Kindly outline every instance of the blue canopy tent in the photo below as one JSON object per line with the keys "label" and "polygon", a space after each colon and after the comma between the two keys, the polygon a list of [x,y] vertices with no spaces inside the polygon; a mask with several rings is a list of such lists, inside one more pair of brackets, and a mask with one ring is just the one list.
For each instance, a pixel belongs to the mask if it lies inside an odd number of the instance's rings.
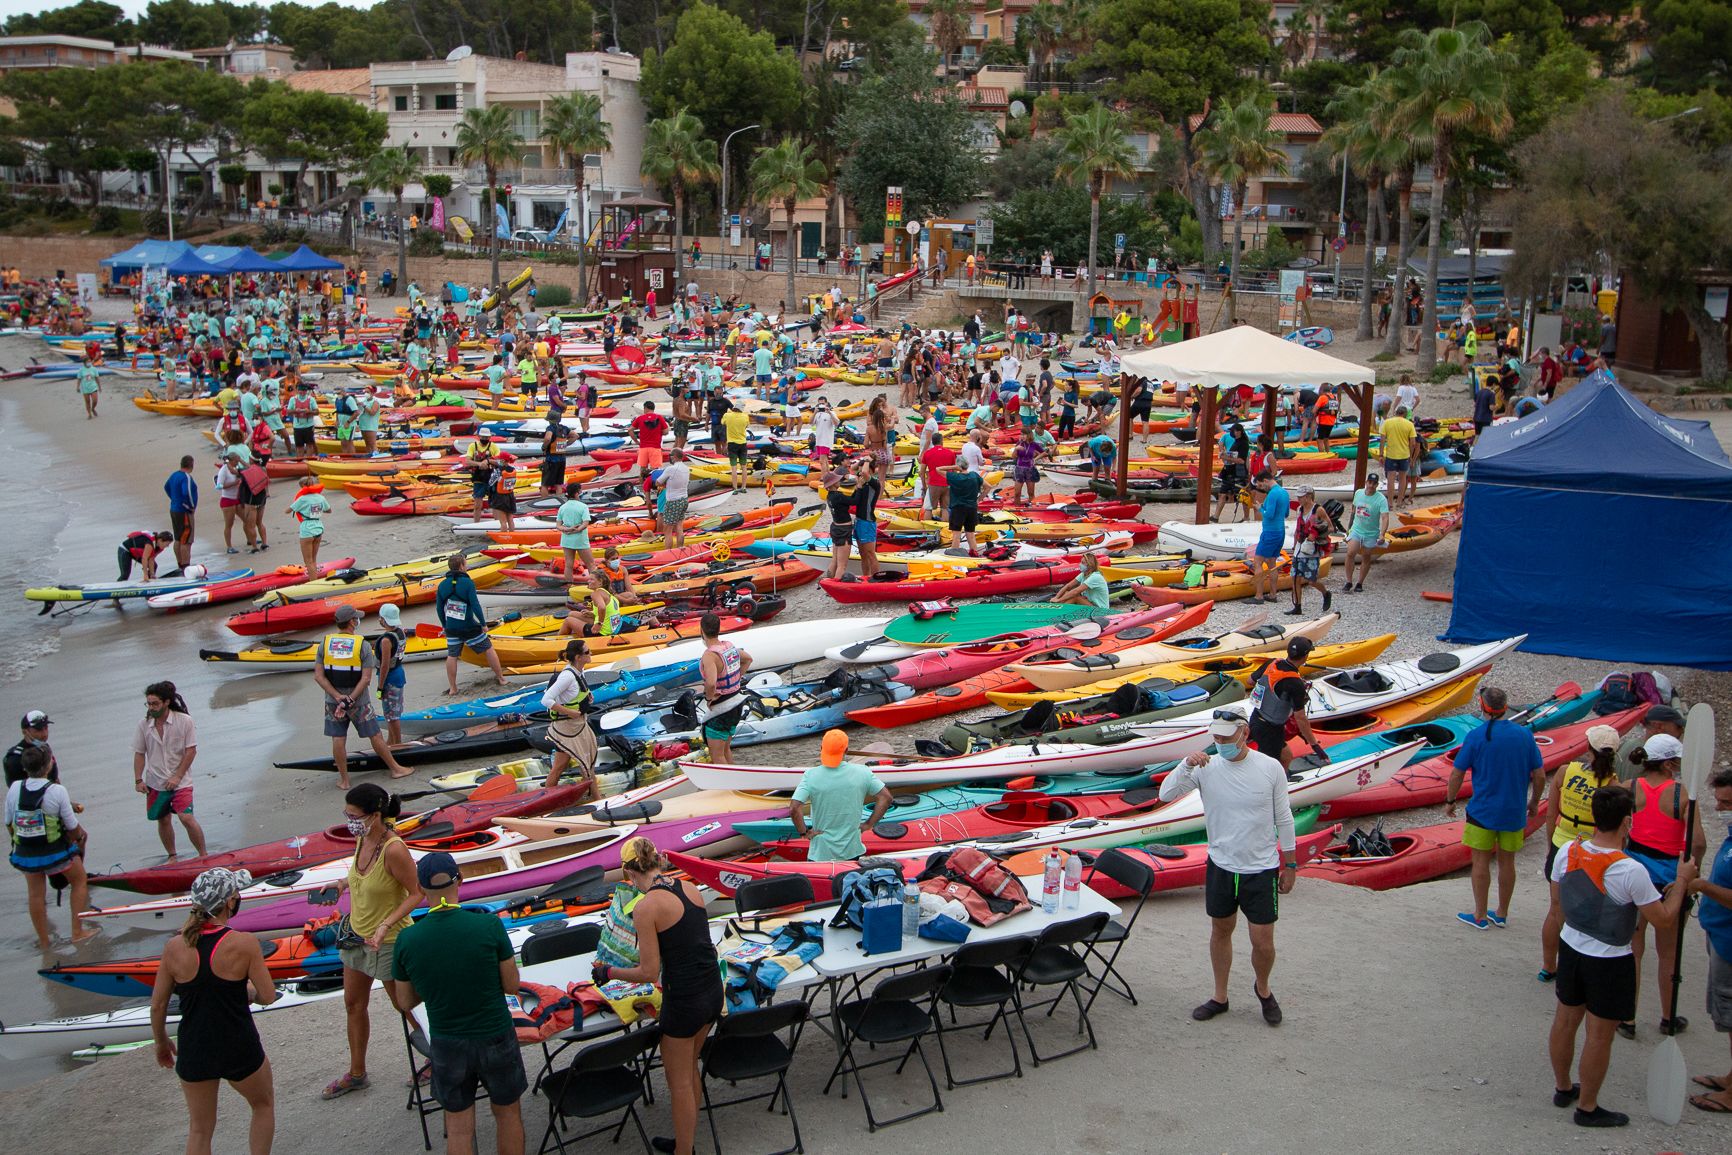
{"label": "blue canopy tent", "polygon": [[209,262],[219,262],[235,255],[240,251],[240,247],[209,244],[200,245],[194,250],[198,256]]}
{"label": "blue canopy tent", "polygon": [[166,273],[171,277],[194,277],[198,276],[223,277],[228,276],[228,270],[201,257],[196,251],[190,249],[166,266]]}
{"label": "blue canopy tent", "polygon": [[192,246],[183,241],[147,240],[101,260],[99,265],[110,270],[112,280],[117,283],[122,275],[133,270],[165,267],[182,255],[193,250]]}
{"label": "blue canopy tent", "polygon": [[1443,638],[1458,643],[1482,642],[1526,632],[1523,650],[1626,662],[1732,669],[1732,616],[1725,611],[1725,575],[1732,566],[1732,464],[1705,422],[1677,420],[1653,412],[1602,371],[1525,420],[1490,427],[1478,438],[1468,470],[1462,536],[1456,564],[1452,620]]}
{"label": "blue canopy tent", "polygon": [[230,257],[215,263],[226,273],[279,273],[285,271],[282,265],[258,253],[249,246],[242,248]]}
{"label": "blue canopy tent", "polygon": [[279,269],[287,271],[332,271],[344,268],[342,262],[324,257],[302,244],[295,250],[279,259],[275,263]]}

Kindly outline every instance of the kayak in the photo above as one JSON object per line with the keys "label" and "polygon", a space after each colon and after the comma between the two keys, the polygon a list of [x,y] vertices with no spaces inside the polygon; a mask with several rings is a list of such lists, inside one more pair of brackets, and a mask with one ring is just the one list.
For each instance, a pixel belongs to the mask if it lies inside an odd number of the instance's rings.
{"label": "kayak", "polygon": [[969,750],[981,744],[1071,742],[1096,744],[1116,741],[1133,732],[1135,726],[1152,721],[1226,707],[1245,699],[1247,691],[1238,679],[1224,673],[1207,673],[1179,684],[1163,679],[1151,679],[1145,684],[1127,684],[1112,693],[1065,703],[1061,713],[1050,701],[981,721],[952,724],[941,733],[938,740],[951,750]]}
{"label": "kayak", "polygon": [[[305,570],[302,566],[285,565],[270,573],[252,575],[154,595],[147,598],[147,605],[154,610],[170,611],[255,597],[273,590],[299,584],[305,580]],[[319,563],[316,574],[323,576],[353,567],[355,559],[350,557]]]}
{"label": "kayak", "polygon": [[[334,623],[337,607],[348,605],[365,615],[393,602],[401,607],[431,603],[445,575],[445,567],[441,565],[439,574],[401,575],[362,591],[316,596],[310,600],[285,602],[231,616],[225,624],[230,631],[243,636],[260,636],[318,629]],[[477,587],[486,587],[503,580],[504,572],[512,563],[507,560],[472,567],[467,572]],[[281,596],[280,590],[269,596]]]}
{"label": "kayak", "polygon": [[[162,958],[158,955],[80,963],[62,963],[37,971],[43,979],[89,993],[119,997],[149,997]],[[275,982],[311,975],[339,975],[342,963],[335,950],[315,944],[310,933],[295,936],[261,939],[260,944],[266,967]]]}
{"label": "kayak", "polygon": [[322,598],[330,595],[356,592],[384,587],[396,587],[402,578],[417,578],[431,575],[441,577],[448,571],[449,561],[454,554],[446,552],[391,565],[357,570],[344,570],[309,581],[302,581],[270,592],[269,596],[260,599],[258,604],[265,605]]}
{"label": "kayak", "polygon": [[1163,663],[1256,654],[1284,652],[1289,641],[1300,636],[1319,643],[1339,621],[1339,614],[1329,613],[1318,618],[1288,626],[1267,624],[1226,631],[1217,635],[1151,642],[1115,652],[1080,655],[1072,660],[1009,664],[1006,668],[1045,692],[1086,686],[1092,693],[1112,689],[1102,681],[1117,675],[1131,675]]}
{"label": "kayak", "polygon": [[25,600],[48,603],[147,598],[210,586],[252,577],[253,571],[249,568],[206,573],[203,577],[167,576],[154,579],[33,588],[24,590]]}
{"label": "kayak", "polygon": [[950,646],[1005,636],[1041,627],[1077,621],[1103,612],[1092,606],[1029,602],[965,605],[921,620],[910,613],[892,620],[883,628],[883,637],[890,642],[915,648]]}
{"label": "kayak", "polygon": [[[91,884],[146,894],[168,894],[187,890],[200,872],[215,867],[247,870],[260,879],[282,871],[293,871],[353,854],[356,840],[342,824],[315,832],[257,844],[240,849],[175,860],[133,870],[90,874]],[[396,829],[404,838],[459,836],[486,829],[496,817],[536,814],[574,804],[587,792],[587,785],[581,779],[554,787],[524,791],[495,798],[460,801],[396,821]]]}
{"label": "kayak", "polygon": [[[1136,847],[1120,848],[1122,853],[1149,867],[1154,874],[1154,892],[1167,892],[1204,885],[1207,870],[1208,846],[1205,842],[1179,844],[1161,844],[1159,849]],[[1294,860],[1302,864],[1314,862],[1336,836],[1341,828],[1332,826],[1319,830],[1303,830],[1296,812],[1296,836]],[[1085,870],[1084,881],[1095,892],[1109,899],[1132,899],[1140,896],[1106,875]],[[1004,863],[1013,873],[1024,867],[1038,874],[1043,867],[1037,862],[1039,851],[1024,851]]]}
{"label": "kayak", "polygon": [[[1259,542],[1262,532],[1260,522],[1216,523],[1197,525],[1180,521],[1167,521],[1161,525],[1156,545],[1160,550],[1175,552],[1190,552],[1196,559],[1225,560],[1244,559]],[[1292,529],[1288,527],[1281,548],[1290,552],[1293,547]]]}
{"label": "kayak", "polygon": [[900,570],[886,570],[874,578],[864,580],[848,575],[838,579],[823,578],[819,584],[837,603],[850,604],[878,601],[897,601],[998,596],[1065,584],[1075,578],[1080,571],[1080,564],[1072,559],[1054,560],[1023,560],[958,572],[941,569],[918,574]]}
{"label": "kayak", "polygon": [[[848,711],[892,702],[913,695],[912,688],[839,670],[823,678],[787,685],[749,689],[744,714],[729,743],[734,747],[755,745],[819,734],[846,722]],[[641,710],[624,710],[602,715],[592,723],[601,737],[641,741],[697,740],[699,736],[698,692],[690,690],[677,701],[652,704]]]}
{"label": "kayak", "polygon": [[[394,758],[402,765],[416,765],[517,752],[532,747],[543,752],[551,750],[545,737],[550,720],[514,719],[499,717],[467,726],[447,729],[388,747]],[[350,773],[384,769],[384,762],[370,748],[349,752],[347,762]],[[333,771],[337,768],[333,757],[326,755],[321,757],[275,762],[276,767],[286,769]],[[434,779],[432,786],[441,787],[446,785]]]}
{"label": "kayak", "polygon": [[[1470,867],[1472,850],[1462,842],[1465,820],[1409,828],[1387,835],[1393,853],[1373,857],[1359,853],[1346,840],[1326,846],[1317,860],[1301,867],[1300,873],[1308,877],[1381,891],[1426,881]],[[1536,813],[1527,822],[1526,833],[1531,835],[1546,822],[1546,803],[1542,800]]]}
{"label": "kayak", "polygon": [[[544,714],[541,698],[547,686],[538,684],[523,689],[437,706],[429,709],[405,713],[399,722],[405,734],[434,734],[481,721],[502,721],[523,716]],[[699,677],[699,661],[695,659],[642,669],[587,670],[585,675],[598,705],[618,701],[646,689],[694,680]]]}
{"label": "kayak", "polygon": [[[1196,571],[1186,573],[1187,580],[1162,586],[1140,585],[1133,588],[1134,595],[1146,605],[1176,604],[1196,604],[1203,601],[1236,600],[1253,596],[1257,589],[1256,578],[1237,562],[1218,563],[1202,563]],[[1290,562],[1283,562],[1273,569],[1277,590],[1286,585],[1292,573]],[[1332,557],[1318,559],[1318,579],[1327,578],[1332,570]]]}
{"label": "kayak", "polygon": [[1003,667],[1013,660],[1050,653],[1075,639],[1104,636],[1110,627],[1114,636],[1133,641],[1155,637],[1159,622],[1177,612],[1176,607],[1157,610],[1134,611],[1055,626],[1042,627],[1005,638],[936,650],[925,650],[894,663],[886,672],[887,679],[920,690],[947,685],[984,672]]}
{"label": "kayak", "polygon": [[[1465,488],[1466,474],[1454,474],[1440,477],[1421,477],[1414,484],[1414,498],[1424,498],[1461,492]],[[1314,493],[1319,503],[1331,500],[1350,501],[1357,488],[1352,485],[1316,486]]]}
{"label": "kayak", "polygon": [[[851,639],[875,635],[889,619],[881,617],[826,617],[803,622],[786,622],[760,626],[730,636],[729,641],[751,656],[756,670],[788,666],[825,657],[825,649],[843,644]],[[698,661],[704,649],[702,639],[691,639],[615,661],[610,668],[648,669],[655,666]],[[559,663],[517,668],[516,673],[545,677],[561,668]]]}
{"label": "kayak", "polygon": [[[586,639],[592,659],[605,662],[610,651],[660,648],[677,641],[700,638],[700,619],[691,618],[668,625],[629,630],[605,637]],[[550,636],[492,637],[493,647],[502,665],[515,667],[562,660],[560,655],[572,638],[564,635]],[[750,617],[728,615],[720,617],[722,633],[730,633],[746,629],[754,623]],[[541,621],[551,624],[550,633],[560,628],[561,620],[544,616]],[[465,658],[473,664],[486,666],[486,658],[465,654]]]}
{"label": "kayak", "polygon": [[[994,668],[949,685],[918,694],[902,702],[850,713],[851,720],[879,728],[892,728],[988,705],[988,693],[1025,691],[1031,684],[1007,668]],[[1056,659],[1061,656],[1110,653],[1181,633],[1205,622],[1212,609],[1212,602],[1185,608],[1158,621],[1149,637],[1125,637],[1126,631],[1107,632],[1093,640],[1067,639],[1064,644],[1050,651]]]}

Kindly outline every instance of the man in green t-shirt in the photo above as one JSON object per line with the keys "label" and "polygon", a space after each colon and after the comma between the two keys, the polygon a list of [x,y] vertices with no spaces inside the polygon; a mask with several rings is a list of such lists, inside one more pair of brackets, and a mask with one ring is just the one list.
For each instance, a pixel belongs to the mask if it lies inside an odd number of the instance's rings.
{"label": "man in green t-shirt", "polygon": [[474,1105],[477,1084],[487,1087],[500,1152],[523,1152],[525,1143],[520,1101],[528,1083],[506,996],[519,993],[519,976],[512,947],[501,920],[491,913],[458,906],[459,872],[455,859],[447,852],[432,852],[417,863],[417,877],[429,908],[428,914],[398,935],[394,958],[395,1002],[405,1017],[424,1001],[427,1007],[431,1092],[446,1112],[447,1155],[476,1151]]}
{"label": "man in green t-shirt", "polygon": [[[844,761],[848,746],[848,735],[839,729],[831,729],[822,739],[821,766],[806,769],[793,795],[790,813],[799,836],[809,837],[808,860],[816,862],[852,861],[864,856],[865,848],[860,834],[876,825],[890,805],[893,797],[883,782],[862,764]],[[874,805],[868,821],[859,822],[861,807],[870,800]],[[809,811],[811,826],[806,821]]]}

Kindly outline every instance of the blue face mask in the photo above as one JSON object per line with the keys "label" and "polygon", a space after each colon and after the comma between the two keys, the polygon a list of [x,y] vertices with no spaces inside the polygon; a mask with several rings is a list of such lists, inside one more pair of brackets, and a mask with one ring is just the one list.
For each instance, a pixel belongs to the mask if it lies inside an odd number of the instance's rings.
{"label": "blue face mask", "polygon": [[1238,760],[1245,751],[1245,746],[1240,744],[1217,742],[1216,747],[1218,753],[1223,757],[1229,760]]}

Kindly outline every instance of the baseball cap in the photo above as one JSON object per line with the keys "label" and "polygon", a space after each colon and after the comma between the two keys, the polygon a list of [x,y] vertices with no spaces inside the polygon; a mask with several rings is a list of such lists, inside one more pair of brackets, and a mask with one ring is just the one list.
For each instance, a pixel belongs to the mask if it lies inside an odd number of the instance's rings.
{"label": "baseball cap", "polygon": [[1616,729],[1608,725],[1597,725],[1589,728],[1586,734],[1586,742],[1591,749],[1600,750],[1616,750],[1620,743],[1620,735]]}
{"label": "baseball cap", "polygon": [[400,607],[395,603],[387,603],[379,608],[379,616],[382,622],[388,626],[396,627],[401,625],[401,614]]}
{"label": "baseball cap", "polygon": [[443,890],[457,883],[461,876],[455,859],[449,852],[435,851],[424,856],[417,862],[417,878],[422,890]]}
{"label": "baseball cap", "polygon": [[1291,638],[1287,644],[1286,651],[1289,657],[1300,658],[1307,656],[1315,649],[1315,643],[1311,638],[1302,635]]}
{"label": "baseball cap", "polygon": [[1644,722],[1656,722],[1683,725],[1685,721],[1683,714],[1674,707],[1664,704],[1658,704],[1650,707],[1644,715]]}
{"label": "baseball cap", "polygon": [[493,437],[493,433],[488,429],[484,428],[477,433],[477,435],[480,440],[487,441],[491,441]]}
{"label": "baseball cap", "polygon": [[1654,735],[1647,738],[1643,746],[1648,761],[1657,761],[1681,759],[1683,754],[1683,745],[1676,737],[1669,735]]}
{"label": "baseball cap", "polygon": [[821,761],[825,766],[833,768],[839,766],[848,751],[849,741],[848,735],[840,729],[831,729],[825,733],[822,742]]}
{"label": "baseball cap", "polygon": [[1311,496],[1314,496],[1314,488],[1309,485],[1299,485],[1294,487],[1292,494],[1295,499]]}
{"label": "baseball cap", "polygon": [[1216,710],[1210,722],[1209,729],[1211,736],[1218,738],[1228,738],[1237,733],[1239,729],[1247,724],[1245,717],[1237,712],[1229,710]]}
{"label": "baseball cap", "polygon": [[229,902],[254,881],[249,871],[218,868],[203,871],[192,882],[189,895],[192,905],[207,913],[216,913],[224,910]]}
{"label": "baseball cap", "polygon": [[336,623],[341,624],[357,621],[360,616],[358,608],[348,605],[342,605],[336,608],[334,616]]}
{"label": "baseball cap", "polygon": [[51,724],[51,720],[45,712],[38,710],[30,710],[21,717],[21,728],[35,728],[44,727]]}

